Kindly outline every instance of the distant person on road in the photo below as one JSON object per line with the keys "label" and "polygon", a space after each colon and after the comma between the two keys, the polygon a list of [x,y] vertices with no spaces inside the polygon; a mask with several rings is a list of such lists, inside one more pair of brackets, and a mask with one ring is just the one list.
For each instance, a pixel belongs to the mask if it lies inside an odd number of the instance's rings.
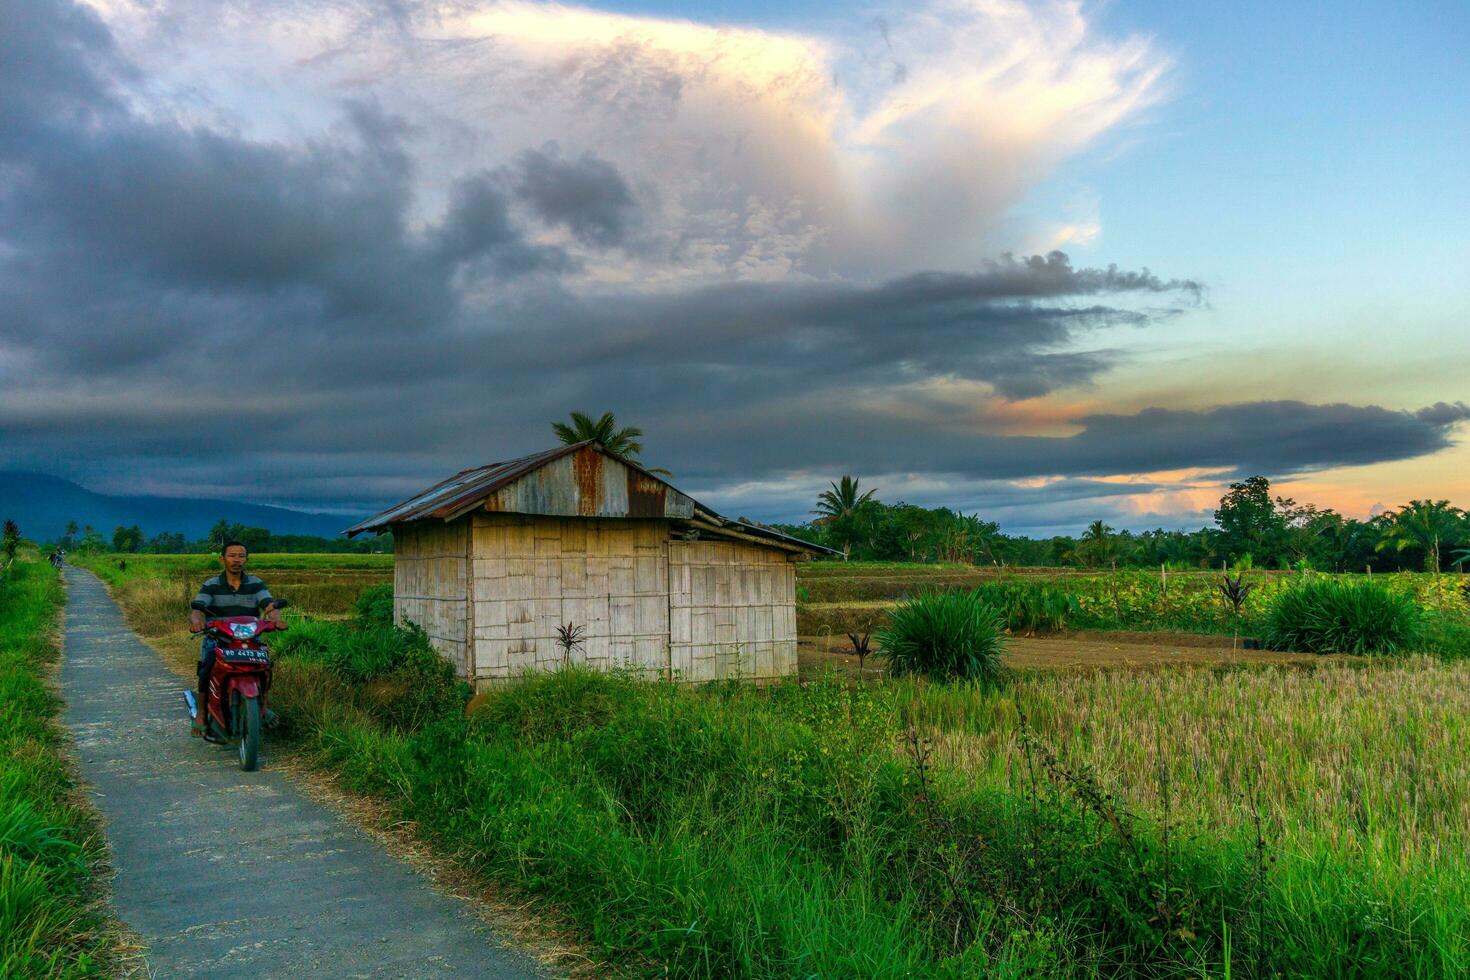
{"label": "distant person on road", "polygon": [[[225,541],[221,549],[222,573],[206,580],[191,603],[190,632],[199,633],[205,629],[206,620],[240,616],[256,616],[279,623],[279,613],[269,590],[260,578],[244,574],[249,552],[244,544],[236,540]],[[211,637],[205,636],[202,641],[198,677],[198,706],[193,725],[194,734],[201,737],[207,732],[205,717],[208,680],[215,659],[217,642]]]}

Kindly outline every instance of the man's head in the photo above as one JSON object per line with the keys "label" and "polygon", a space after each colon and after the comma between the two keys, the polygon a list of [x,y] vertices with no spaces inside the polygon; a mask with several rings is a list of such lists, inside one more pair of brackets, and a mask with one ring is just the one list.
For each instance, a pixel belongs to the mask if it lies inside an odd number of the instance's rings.
{"label": "man's head", "polygon": [[230,575],[237,576],[242,574],[248,559],[248,551],[245,545],[237,540],[225,541],[221,549],[221,564]]}

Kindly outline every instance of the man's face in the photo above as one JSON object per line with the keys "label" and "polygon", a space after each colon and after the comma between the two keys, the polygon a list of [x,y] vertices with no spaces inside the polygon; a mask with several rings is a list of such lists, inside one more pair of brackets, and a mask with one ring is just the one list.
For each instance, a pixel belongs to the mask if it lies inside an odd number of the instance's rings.
{"label": "man's face", "polygon": [[248,556],[245,548],[235,545],[226,549],[221,557],[222,564],[228,573],[235,577],[242,574],[247,562]]}

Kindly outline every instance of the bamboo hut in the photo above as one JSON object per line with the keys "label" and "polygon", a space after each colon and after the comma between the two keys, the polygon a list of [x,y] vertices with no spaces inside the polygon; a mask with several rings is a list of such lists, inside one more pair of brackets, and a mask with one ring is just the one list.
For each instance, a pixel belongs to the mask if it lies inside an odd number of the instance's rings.
{"label": "bamboo hut", "polygon": [[591,441],[464,471],[347,530],[348,535],[391,530],[394,536],[394,621],[418,623],[460,676],[481,687],[575,662],[597,669],[625,669],[653,678],[699,682],[723,679],[772,680],[796,673],[795,562],[827,550],[749,522],[723,518],[653,474]]}

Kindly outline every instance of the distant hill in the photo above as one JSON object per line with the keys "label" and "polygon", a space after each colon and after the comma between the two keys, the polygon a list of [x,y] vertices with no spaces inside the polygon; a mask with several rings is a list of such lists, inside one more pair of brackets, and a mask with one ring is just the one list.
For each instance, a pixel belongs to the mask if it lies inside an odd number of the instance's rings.
{"label": "distant hill", "polygon": [[300,534],[335,537],[359,518],[353,515],[322,514],[236,501],[148,496],[113,496],[92,492],[70,481],[43,474],[20,472],[0,472],[0,519],[14,518],[25,537],[40,541],[61,538],[68,521],[76,521],[80,528],[90,524],[109,541],[115,527],[138,525],[148,537],[161,532],[181,532],[190,540],[202,539],[220,519],[255,527],[265,527],[275,534]]}

